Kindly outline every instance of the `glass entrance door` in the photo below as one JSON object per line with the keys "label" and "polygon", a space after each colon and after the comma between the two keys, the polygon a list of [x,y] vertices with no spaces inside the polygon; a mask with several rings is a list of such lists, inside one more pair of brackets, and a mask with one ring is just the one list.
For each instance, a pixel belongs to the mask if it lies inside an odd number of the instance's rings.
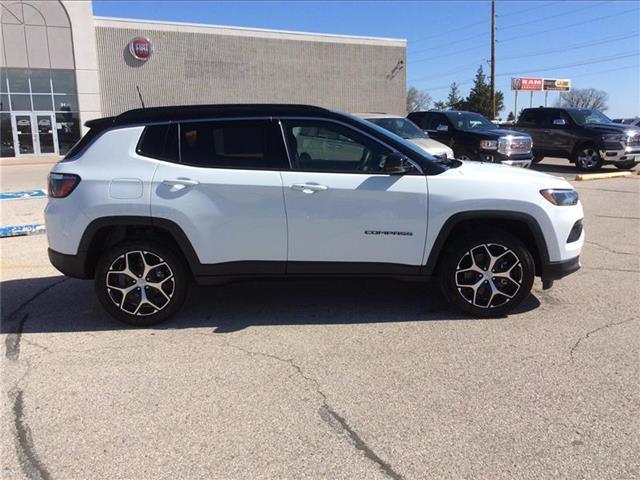
{"label": "glass entrance door", "polygon": [[34,155],[52,155],[58,153],[58,143],[54,113],[46,112],[12,112],[12,124],[17,156]]}
{"label": "glass entrance door", "polygon": [[57,154],[57,146],[55,126],[54,118],[52,114],[35,113],[37,125],[38,139],[40,154]]}
{"label": "glass entrance door", "polygon": [[27,155],[31,155],[35,154],[35,147],[33,123],[31,113],[26,113],[24,114],[12,114],[14,137],[14,143],[16,146],[16,156]]}

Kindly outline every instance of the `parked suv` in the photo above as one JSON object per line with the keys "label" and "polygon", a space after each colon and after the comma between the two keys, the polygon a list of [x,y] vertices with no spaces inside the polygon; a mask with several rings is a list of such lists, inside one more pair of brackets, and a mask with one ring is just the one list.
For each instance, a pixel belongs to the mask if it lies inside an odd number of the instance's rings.
{"label": "parked suv", "polygon": [[483,116],[477,113],[460,111],[428,111],[424,112],[412,112],[407,117],[427,132],[429,136],[451,147],[457,159],[499,163],[528,168],[532,162],[532,143],[529,135],[509,130],[501,130]]}
{"label": "parked suv", "polygon": [[366,113],[356,115],[377,125],[407,140],[421,148],[433,156],[453,159],[455,157],[452,149],[446,145],[431,138],[421,129],[411,121],[406,118],[388,114]]}
{"label": "parked suv", "polygon": [[[50,260],[64,275],[94,279],[96,294],[110,315],[137,326],[161,322],[177,311],[186,297],[191,278],[202,284],[216,284],[237,278],[329,276],[385,276],[416,280],[436,277],[444,297],[465,313],[480,316],[505,316],[528,296],[535,276],[541,276],[544,287],[579,268],[579,255],[584,241],[582,208],[576,193],[565,180],[539,173],[497,165],[439,159],[390,132],[356,117],[310,106],[282,105],[228,105],[150,108],[87,122],[90,131],[49,174],[49,200],[45,211]],[[337,137],[350,143],[348,156],[333,140]],[[436,295],[434,288],[425,288],[425,294]]]}
{"label": "parked suv", "polygon": [[545,156],[565,158],[574,163],[578,169],[586,171],[598,170],[603,164],[612,164],[621,169],[633,168],[640,160],[640,129],[633,126],[615,123],[599,111],[591,109],[563,108],[524,108],[514,128],[533,137],[534,162],[540,162]]}

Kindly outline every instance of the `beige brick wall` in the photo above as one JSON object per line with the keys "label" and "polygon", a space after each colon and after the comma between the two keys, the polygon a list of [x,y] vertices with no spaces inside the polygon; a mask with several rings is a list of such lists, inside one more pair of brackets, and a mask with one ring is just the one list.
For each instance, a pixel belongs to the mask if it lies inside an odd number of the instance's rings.
{"label": "beige brick wall", "polygon": [[[95,22],[103,115],[112,115],[140,105],[135,86],[139,84],[146,106],[215,103],[273,102],[312,104],[349,112],[372,112],[405,113],[405,68],[393,70],[399,63],[406,64],[406,45],[404,41],[257,31],[253,30],[154,23],[137,23],[97,18]],[[145,62],[136,61],[128,52],[128,41],[137,36],[149,37],[154,47],[154,54]]]}

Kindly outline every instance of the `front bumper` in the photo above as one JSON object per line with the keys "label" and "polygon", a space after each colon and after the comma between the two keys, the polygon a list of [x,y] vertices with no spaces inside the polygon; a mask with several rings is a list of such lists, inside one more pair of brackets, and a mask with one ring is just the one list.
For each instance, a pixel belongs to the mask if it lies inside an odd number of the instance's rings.
{"label": "front bumper", "polygon": [[480,154],[483,161],[495,163],[499,163],[516,167],[529,168],[533,161],[532,155],[522,154],[508,156],[495,151],[496,150],[488,151],[482,150]]}
{"label": "front bumper", "polygon": [[556,262],[548,262],[542,265],[542,272],[541,277],[543,281],[549,281],[558,280],[570,274],[575,272],[581,268],[579,256],[567,260]]}
{"label": "front bumper", "polygon": [[640,147],[635,146],[631,147],[628,146],[622,149],[608,149],[600,150],[600,155],[604,163],[615,163],[631,161],[635,161],[636,163],[640,163]]}

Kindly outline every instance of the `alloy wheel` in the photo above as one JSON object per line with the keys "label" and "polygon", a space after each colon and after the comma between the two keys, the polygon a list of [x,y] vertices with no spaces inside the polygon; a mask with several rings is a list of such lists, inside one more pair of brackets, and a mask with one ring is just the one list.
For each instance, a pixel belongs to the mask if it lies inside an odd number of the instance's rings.
{"label": "alloy wheel", "polygon": [[584,169],[593,169],[598,165],[599,161],[599,155],[594,149],[590,148],[586,148],[581,150],[577,157],[577,161],[580,167]]}
{"label": "alloy wheel", "polygon": [[162,310],[171,302],[175,289],[175,281],[173,272],[167,262],[157,255],[151,252],[140,250],[125,252],[115,259],[110,266],[105,279],[108,295],[115,305],[124,312],[130,315],[141,316],[152,315]]}
{"label": "alloy wheel", "polygon": [[473,247],[462,255],[457,265],[455,275],[455,284],[460,295],[469,303],[476,307],[487,309],[499,307],[504,305],[511,301],[521,288],[524,276],[522,263],[514,251],[502,245],[495,243],[485,243]]}

